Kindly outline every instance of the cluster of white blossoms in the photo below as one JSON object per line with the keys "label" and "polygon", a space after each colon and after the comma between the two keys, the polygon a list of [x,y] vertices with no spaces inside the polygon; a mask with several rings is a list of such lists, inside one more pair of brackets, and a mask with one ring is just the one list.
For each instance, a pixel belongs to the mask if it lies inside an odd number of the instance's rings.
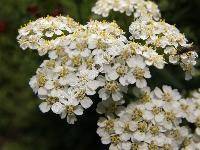
{"label": "cluster of white blossoms", "polygon": [[[117,25],[116,23],[110,23],[94,21],[90,21],[87,25],[81,27],[76,23],[72,24],[72,19],[61,17],[65,20],[71,21],[70,25],[73,26],[78,25],[77,29],[70,34],[60,36],[54,39],[45,39],[45,45],[41,44],[37,47],[38,53],[45,52],[44,54],[48,52],[49,60],[44,60],[36,72],[36,75],[31,78],[30,85],[34,91],[43,102],[39,106],[42,112],[47,112],[51,109],[54,113],[58,114],[63,118],[67,117],[67,121],[72,124],[77,120],[75,115],[82,115],[84,110],[90,107],[93,102],[90,98],[90,96],[96,94],[99,89],[99,96],[104,100],[111,96],[114,100],[118,101],[123,97],[122,92],[126,92],[126,88],[121,85],[118,81],[113,80],[106,76],[110,73],[105,71],[107,66],[107,68],[116,62],[115,58],[120,56],[122,50],[126,40],[121,29]],[[24,35],[24,31],[31,33],[32,29],[30,26],[35,23],[31,23],[19,30],[20,35],[18,37],[20,45],[23,45],[24,40],[29,42],[30,35]],[[123,66],[117,66],[117,71],[123,73]],[[38,24],[46,19],[48,23],[49,17],[35,21]],[[37,41],[43,41],[45,37],[41,36],[37,36]],[[51,20],[59,20],[58,17],[54,19],[50,17]]]}
{"label": "cluster of white blossoms", "polygon": [[[164,85],[161,89],[157,87],[152,91],[148,88],[141,89],[138,99],[130,104],[125,108],[117,108],[117,105],[110,104],[111,111],[105,111],[108,106],[98,108],[98,112],[104,112],[106,117],[101,117],[98,122],[98,127],[97,132],[100,137],[103,144],[110,144],[109,150],[177,150],[196,150],[200,149],[199,119],[200,115],[200,111],[199,107],[200,101],[198,94],[198,99],[191,100],[187,99],[183,99],[177,90],[173,89],[169,86]],[[196,127],[196,134],[186,123],[185,125],[184,119],[191,123],[195,123]]]}
{"label": "cluster of white blossoms", "polygon": [[[43,100],[43,101],[39,107],[43,113],[47,112],[51,109],[55,114],[60,114],[63,119],[66,115],[68,123],[74,123],[76,120],[76,115],[83,115],[83,110],[89,108],[93,102],[89,97],[98,93],[99,97],[104,101],[110,99],[114,101],[119,101],[123,99],[124,93],[126,93],[128,85],[134,84],[139,88],[143,88],[147,86],[147,79],[152,78],[148,67],[154,63],[147,63],[149,59],[144,57],[135,51],[134,48],[138,48],[137,52],[144,47],[136,43],[129,43],[125,36],[123,31],[118,27],[116,23],[111,23],[95,21],[90,21],[85,26],[81,26],[75,23],[78,27],[73,33],[57,37],[56,39],[45,39],[47,45],[40,44],[39,48],[37,49],[39,54],[45,51],[49,56],[49,60],[45,60],[36,71],[36,75],[31,78],[30,85],[39,98]],[[23,46],[22,39],[29,42],[29,36],[23,34],[25,30],[30,34],[32,29],[29,24],[19,30],[19,44]],[[44,40],[43,36],[39,36],[37,41]],[[36,21],[39,24],[40,19]],[[49,17],[46,18],[48,21]],[[31,22],[30,24],[35,24]]]}
{"label": "cluster of white blossoms", "polygon": [[[96,111],[100,114],[105,116],[99,119],[97,132],[101,138],[103,144],[110,144],[110,150],[170,150],[197,150],[200,146],[200,92],[194,92],[191,98],[184,99],[176,89],[175,90],[168,86],[164,86],[160,90],[157,86],[152,92],[148,86],[148,80],[151,80],[151,69],[164,69],[165,65],[169,63],[173,65],[179,64],[186,73],[186,79],[190,79],[196,63],[197,53],[191,49],[192,44],[188,44],[188,42],[184,35],[180,33],[176,27],[159,20],[160,14],[157,6],[153,2],[142,0],[99,0],[93,10],[96,13],[104,16],[108,16],[110,10],[124,12],[128,15],[134,14],[136,20],[130,25],[129,30],[131,34],[130,38],[125,37],[125,32],[114,22],[99,21],[91,20],[86,25],[82,25],[74,21],[72,18],[63,16],[53,17],[48,16],[29,23],[19,30],[18,41],[23,50],[28,49],[37,50],[40,56],[47,54],[48,58],[44,60],[29,83],[34,92],[42,102],[39,106],[40,110],[45,113],[51,110],[54,113],[59,115],[63,120],[65,117],[69,124],[74,124],[77,120],[77,116],[81,116],[86,109],[90,108],[95,101],[99,102]],[[133,87],[141,91],[136,93],[137,99],[126,107],[127,94],[129,87]],[[195,126],[193,129],[189,125]]]}
{"label": "cluster of white blossoms", "polygon": [[30,49],[37,50],[40,56],[41,56],[45,54],[50,50],[54,50],[57,46],[58,43],[60,39],[58,37],[62,38],[63,35],[66,35],[72,33],[79,28],[79,24],[69,17],[62,17],[64,16],[54,17],[49,16],[45,18],[40,18],[35,21],[31,22],[30,22],[19,30],[19,36],[17,37],[18,41],[19,39],[20,47],[24,50],[28,48]]}
{"label": "cluster of white blossoms", "polygon": [[[132,23],[129,28],[130,33],[132,34],[131,39],[140,43],[142,43],[156,50],[155,55],[160,54],[161,59],[172,64],[179,64],[186,73],[185,79],[187,80],[191,79],[194,70],[193,66],[197,63],[196,62],[195,60],[198,56],[196,52],[192,50],[192,44],[188,44],[186,37],[182,34],[180,32],[175,26],[170,25],[167,23],[163,21],[155,21],[151,19],[148,17],[141,17]],[[148,55],[153,58],[151,59],[158,59],[153,56],[152,52],[148,51]],[[187,51],[183,52],[185,48]]]}
{"label": "cluster of white blossoms", "polygon": [[182,110],[183,114],[182,112],[184,119],[185,117],[187,121],[192,123],[195,124],[195,132],[199,137],[200,135],[200,89],[197,90],[192,92],[190,97],[186,99],[181,100],[180,102]]}
{"label": "cluster of white blossoms", "polygon": [[156,20],[159,20],[160,16],[161,18],[160,11],[157,6],[154,2],[143,0],[98,0],[92,10],[95,14],[101,15],[104,17],[108,17],[110,11],[116,11],[122,13],[126,13],[127,16],[131,16],[133,14],[135,18],[136,18],[147,15]]}

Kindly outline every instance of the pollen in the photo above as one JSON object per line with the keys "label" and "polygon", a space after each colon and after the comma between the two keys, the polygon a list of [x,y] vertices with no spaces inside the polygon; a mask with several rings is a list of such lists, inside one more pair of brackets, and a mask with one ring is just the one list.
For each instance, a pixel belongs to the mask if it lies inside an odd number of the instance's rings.
{"label": "pollen", "polygon": [[108,81],[107,83],[106,81],[105,89],[110,92],[113,93],[117,92],[119,89],[119,84],[115,81]]}
{"label": "pollen", "polygon": [[145,71],[141,68],[137,67],[136,67],[133,73],[135,77],[135,78],[139,80],[144,78]]}

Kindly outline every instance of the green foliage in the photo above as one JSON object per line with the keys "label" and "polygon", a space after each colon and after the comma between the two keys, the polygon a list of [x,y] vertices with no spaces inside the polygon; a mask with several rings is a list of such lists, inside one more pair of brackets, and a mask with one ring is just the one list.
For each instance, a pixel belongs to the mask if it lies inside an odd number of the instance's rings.
{"label": "green foliage", "polygon": [[[0,5],[0,89],[0,149],[5,150],[52,150],[56,149],[77,150],[104,149],[101,144],[96,134],[96,124],[97,118],[95,112],[95,107],[91,108],[87,114],[79,120],[77,125],[73,126],[68,125],[65,121],[60,119],[52,114],[43,114],[39,112],[38,105],[39,101],[32,91],[28,84],[29,80],[36,70],[39,65],[42,61],[34,51],[22,51],[19,47],[16,38],[18,28],[29,20],[33,20],[39,17],[48,15],[55,15],[60,13],[64,15],[69,15],[81,23],[85,23],[91,18],[101,19],[101,18],[91,13],[91,8],[94,4],[96,0],[23,0],[1,0]],[[185,33],[188,38],[198,44],[200,35],[200,19],[198,15],[200,14],[200,0],[159,0],[158,2],[165,20],[172,24],[177,24],[181,31]],[[175,67],[169,67],[163,72],[154,72],[155,76],[152,85],[156,87],[156,83],[161,83],[170,84],[179,89],[187,89],[189,90],[198,87],[200,77],[196,77],[190,82],[183,81],[183,73]],[[124,14],[113,13],[109,19],[111,21],[115,19],[122,28],[127,31],[128,26],[133,19],[127,18]],[[163,81],[159,81],[162,77]]]}

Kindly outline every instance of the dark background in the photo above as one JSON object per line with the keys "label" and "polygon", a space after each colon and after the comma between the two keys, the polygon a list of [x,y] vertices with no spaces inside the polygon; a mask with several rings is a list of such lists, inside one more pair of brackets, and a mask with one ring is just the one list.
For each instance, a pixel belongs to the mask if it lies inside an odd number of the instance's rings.
{"label": "dark background", "polygon": [[[37,68],[42,61],[35,51],[23,51],[20,49],[16,40],[17,33],[17,29],[22,25],[30,20],[34,20],[39,17],[46,16],[47,14],[55,16],[60,14],[65,15],[69,15],[81,23],[85,23],[91,18],[98,18],[97,16],[93,16],[91,12],[91,8],[94,4],[96,0],[0,0],[0,150],[78,150],[102,150],[106,148],[100,144],[100,140],[96,133],[96,128],[97,116],[94,107],[88,110],[84,116],[80,117],[76,125],[68,125],[66,121],[51,113],[43,114],[38,109],[39,100],[33,93],[28,84],[30,78],[34,75]],[[200,0],[157,0],[164,19],[171,24],[175,24],[187,37],[197,45],[199,45],[200,29]],[[169,84],[183,92],[184,89],[191,90],[199,87],[200,81],[199,73],[189,82],[184,81],[184,73],[175,67],[170,66],[161,72],[159,71],[154,71],[154,77],[152,81],[152,85]],[[127,31],[127,22],[131,22],[125,16],[117,13],[113,13],[109,20],[116,19],[123,29]],[[199,68],[199,63],[196,67]]]}

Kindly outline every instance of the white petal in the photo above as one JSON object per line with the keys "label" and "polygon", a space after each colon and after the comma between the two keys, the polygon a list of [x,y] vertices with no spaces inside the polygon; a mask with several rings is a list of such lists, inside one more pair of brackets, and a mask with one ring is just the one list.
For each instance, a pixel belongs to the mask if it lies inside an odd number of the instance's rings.
{"label": "white petal", "polygon": [[137,124],[134,122],[132,121],[129,123],[129,127],[131,131],[135,131],[137,128]]}
{"label": "white petal", "polygon": [[147,86],[147,83],[145,79],[141,79],[136,81],[136,86],[139,88],[143,88]]}
{"label": "white petal", "polygon": [[48,112],[50,110],[51,106],[47,104],[49,103],[46,102],[44,102],[39,105],[40,110],[44,113]]}
{"label": "white petal", "polygon": [[128,60],[127,61],[128,66],[132,68],[135,67],[136,62],[134,58],[131,58]]}
{"label": "white petal", "polygon": [[45,84],[45,88],[49,90],[54,88],[54,83],[51,81],[47,81]]}
{"label": "white petal", "polygon": [[113,70],[109,72],[108,75],[109,79],[114,80],[116,80],[119,76],[115,70]]}
{"label": "white petal", "polygon": [[158,122],[158,123],[163,121],[164,119],[164,115],[163,114],[159,114],[155,116],[155,121]]}
{"label": "white petal", "polygon": [[46,96],[47,94],[47,90],[46,89],[41,87],[41,88],[38,89],[38,95],[41,96]]}
{"label": "white petal", "polygon": [[109,97],[109,93],[108,95],[103,87],[102,89],[100,89],[98,93],[100,98],[103,100],[107,100]]}
{"label": "white petal", "polygon": [[151,75],[149,69],[145,70],[145,72],[144,77],[147,78],[151,78]]}
{"label": "white petal", "polygon": [[165,93],[172,93],[172,88],[170,86],[164,85],[162,88]]}
{"label": "white petal", "polygon": [[163,96],[163,92],[161,90],[161,88],[160,90],[157,86],[154,90],[155,95],[159,98],[161,99]]}
{"label": "white petal", "polygon": [[74,124],[77,120],[76,116],[74,115],[71,115],[67,116],[67,122],[70,124]]}
{"label": "white petal", "polygon": [[82,115],[83,113],[83,108],[81,106],[77,106],[77,107],[74,111],[75,114],[78,115]]}
{"label": "white petal", "polygon": [[128,81],[130,84],[134,84],[136,81],[135,77],[132,75],[127,75],[126,77]]}
{"label": "white petal", "polygon": [[105,145],[110,143],[111,141],[110,136],[105,136],[101,138],[102,144],[106,144]]}
{"label": "white petal", "polygon": [[119,80],[120,83],[124,86],[128,85],[126,78],[127,77],[120,77]]}
{"label": "white petal", "polygon": [[122,149],[125,150],[131,150],[131,142],[123,142],[122,145]]}
{"label": "white petal", "polygon": [[200,128],[196,128],[195,133],[196,131],[196,134],[200,136]]}
{"label": "white petal", "polygon": [[99,87],[100,87],[100,82],[98,81],[89,81],[87,84],[87,85],[90,89],[95,90]]}
{"label": "white petal", "polygon": [[57,114],[62,114],[60,113],[64,110],[64,106],[59,102],[57,102],[53,104],[51,108],[54,113]]}
{"label": "white petal", "polygon": [[135,132],[133,136],[133,138],[139,141],[143,141],[145,138],[145,133],[137,132]]}
{"label": "white petal", "polygon": [[148,120],[152,120],[154,116],[153,115],[150,111],[145,111],[144,116],[145,119]]}
{"label": "white petal", "polygon": [[118,101],[122,99],[123,95],[123,94],[119,92],[116,92],[112,94],[112,97],[114,101]]}
{"label": "white petal", "polygon": [[67,115],[65,111],[63,111],[60,115],[61,119],[64,119],[66,116]]}
{"label": "white petal", "polygon": [[131,135],[127,133],[122,133],[120,136],[123,141],[128,141],[131,137]]}
{"label": "white petal", "polygon": [[88,97],[85,97],[84,99],[80,101],[81,104],[83,108],[87,109],[88,108],[93,104],[92,100]]}

